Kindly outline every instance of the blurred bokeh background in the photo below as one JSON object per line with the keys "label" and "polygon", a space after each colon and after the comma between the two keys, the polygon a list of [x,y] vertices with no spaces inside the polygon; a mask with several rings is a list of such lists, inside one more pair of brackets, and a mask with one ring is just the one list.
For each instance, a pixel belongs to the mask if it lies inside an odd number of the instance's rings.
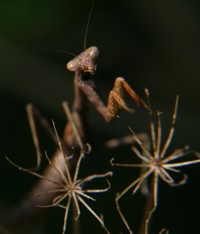
{"label": "blurred bokeh background", "polygon": [[[0,6],[0,135],[0,172],[1,180],[0,199],[1,215],[20,201],[29,189],[34,185],[35,179],[18,171],[4,159],[5,154],[23,166],[33,166],[35,162],[35,155],[25,110],[26,103],[33,102],[50,122],[52,118],[56,121],[59,132],[61,133],[66,120],[61,107],[61,101],[66,100],[71,104],[73,100],[73,75],[65,69],[65,65],[71,59],[70,55],[53,51],[53,49],[61,49],[77,54],[84,49],[84,38],[89,12],[92,4],[91,0],[82,1],[78,0],[38,1],[10,0],[12,1],[1,1]],[[176,94],[180,95],[179,110],[175,138],[173,144],[174,148],[179,148],[189,144],[193,149],[200,150],[199,132],[200,128],[200,94],[199,90],[200,82],[200,32],[200,14],[198,1],[180,0],[147,1],[127,0],[123,1],[115,0],[96,0],[89,27],[86,46],[95,45],[99,47],[98,72],[95,77],[105,101],[116,77],[123,76],[140,95],[144,96],[144,87],[149,87],[151,94],[151,102],[163,113],[163,131],[167,131],[170,126],[172,109]],[[161,184],[160,206],[153,227],[152,233],[158,233],[159,228],[168,227],[172,233],[196,233],[199,227],[197,211],[199,210],[200,172],[198,165],[183,170],[190,174],[187,186],[172,189],[165,185]],[[148,128],[148,116],[139,108],[135,115],[122,113],[120,118],[113,125],[108,127],[93,107],[90,107],[90,115],[91,129],[96,142],[115,137],[128,134],[127,125],[131,126],[136,132],[146,132]],[[114,155],[120,162],[130,157],[131,151],[123,148],[123,152],[116,151],[106,152],[102,150],[93,153],[97,161],[101,159],[109,161]],[[118,217],[108,210],[109,216],[104,215],[115,234],[123,230],[123,226]],[[41,224],[41,233],[58,233],[56,227],[59,231],[62,221],[54,228],[53,215]],[[40,136],[42,149],[52,153],[55,147],[45,132],[41,130]],[[116,176],[113,180],[113,184],[119,189],[117,185],[120,179],[121,189],[135,177],[130,169],[130,179],[122,183],[122,178]],[[130,196],[127,204],[132,205],[129,216],[137,220],[137,213],[143,213],[134,209],[135,205]],[[124,170],[117,169],[116,174],[124,174]],[[120,224],[116,228],[116,219]],[[138,223],[133,220],[134,226]],[[84,222],[90,223],[84,218]],[[38,230],[32,233],[39,233]],[[90,173],[95,172],[90,169]]]}

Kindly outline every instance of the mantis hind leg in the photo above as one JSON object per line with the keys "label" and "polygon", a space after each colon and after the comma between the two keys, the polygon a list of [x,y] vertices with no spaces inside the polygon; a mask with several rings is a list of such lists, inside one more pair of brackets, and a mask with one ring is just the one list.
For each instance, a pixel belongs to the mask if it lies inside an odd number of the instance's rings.
{"label": "mantis hind leg", "polygon": [[53,129],[49,123],[43,116],[39,111],[33,104],[29,103],[26,107],[27,114],[32,136],[35,149],[37,158],[37,163],[36,168],[37,170],[40,166],[41,162],[41,155],[42,155],[40,150],[40,146],[39,142],[38,137],[35,120],[34,116],[35,118],[36,116],[39,120],[40,124],[44,127],[51,137],[56,144],[57,144],[55,133],[53,130]]}

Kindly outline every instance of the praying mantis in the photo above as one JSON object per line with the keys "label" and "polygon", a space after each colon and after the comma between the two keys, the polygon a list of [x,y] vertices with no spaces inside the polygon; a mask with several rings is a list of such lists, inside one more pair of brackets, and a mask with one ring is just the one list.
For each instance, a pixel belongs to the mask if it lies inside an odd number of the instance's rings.
{"label": "praying mantis", "polygon": [[[77,164],[79,147],[82,151],[87,151],[86,143],[88,142],[88,120],[87,105],[90,104],[94,106],[106,122],[112,122],[118,115],[121,108],[128,112],[132,112],[132,109],[128,107],[124,99],[124,95],[126,92],[130,96],[137,106],[144,103],[129,85],[124,78],[120,77],[116,78],[113,89],[109,92],[107,105],[102,101],[101,97],[97,91],[96,83],[94,77],[96,71],[99,52],[98,48],[94,46],[87,48],[84,45],[85,48],[83,52],[67,63],[67,70],[74,73],[74,100],[72,108],[72,112],[73,118],[83,145],[80,147],[80,143],[74,133],[73,126],[69,121],[64,128],[62,141],[67,155],[71,155],[72,151],[78,152],[74,154],[73,159],[69,160],[69,168],[71,172]],[[37,205],[44,206],[52,200],[55,194],[47,194],[47,190],[57,190],[56,185],[48,182],[47,180],[40,180],[33,189],[16,209],[8,222],[16,224],[34,216],[37,213],[46,210],[35,207]],[[37,159],[37,168],[39,168],[41,163],[41,156],[40,149],[34,118],[37,116],[42,124],[52,137],[57,144],[55,133],[50,125],[33,104],[28,104],[27,109],[28,117],[36,151]],[[59,150],[56,150],[51,159],[51,161],[55,166],[64,171],[63,160]],[[43,174],[43,176],[57,180],[58,176],[50,164]],[[45,194],[45,196],[40,196],[36,197],[37,194]],[[64,112],[66,110],[64,101],[63,106]],[[142,146],[141,142],[139,146]],[[164,228],[162,234],[165,231]]]}
{"label": "praying mantis", "polygon": [[[99,51],[96,46],[91,46],[68,62],[66,66],[69,72],[74,72],[74,99],[72,107],[72,116],[84,148],[88,140],[88,132],[87,113],[86,111],[88,102],[92,104],[100,114],[106,122],[111,122],[117,117],[121,108],[128,112],[132,112],[132,108],[128,107],[124,99],[125,92],[130,96],[137,106],[141,103],[141,100],[134,90],[129,85],[123,77],[116,77],[113,88],[110,92],[109,92],[107,106],[103,101],[97,90],[96,84],[93,76],[96,72],[97,62]],[[37,184],[16,209],[15,208],[6,223],[14,225],[25,221],[44,209],[40,209],[35,205],[46,206],[52,199],[56,195],[52,193],[46,195],[45,198],[42,196],[36,197],[37,194],[44,193],[48,190],[57,190],[57,185],[45,180],[39,180]],[[37,170],[40,166],[41,162],[41,153],[35,122],[35,118],[36,116],[51,136],[53,140],[57,143],[55,133],[48,122],[33,104],[28,104],[26,108],[29,122],[37,157]],[[75,136],[72,124],[69,121],[64,128],[62,141],[67,155],[71,155],[72,147],[75,152],[79,150],[80,146],[79,142],[77,142],[77,137]],[[62,171],[66,170],[63,163],[63,158],[59,150],[56,150],[54,154],[51,158],[52,163]],[[57,175],[50,164],[44,172],[43,176],[56,180]],[[69,168],[73,169],[78,159],[78,153],[73,155],[73,160],[69,160]],[[66,111],[65,102],[63,104],[64,111]]]}

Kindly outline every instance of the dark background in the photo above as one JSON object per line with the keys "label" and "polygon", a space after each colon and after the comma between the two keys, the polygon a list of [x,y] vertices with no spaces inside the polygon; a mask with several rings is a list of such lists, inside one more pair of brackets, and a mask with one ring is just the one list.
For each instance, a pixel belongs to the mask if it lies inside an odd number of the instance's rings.
{"label": "dark background", "polygon": [[[35,154],[25,110],[25,105],[30,102],[34,103],[49,120],[54,119],[61,135],[66,120],[61,107],[61,101],[66,100],[71,104],[73,100],[73,75],[65,69],[65,64],[71,59],[70,55],[51,51],[51,49],[61,49],[78,54],[84,49],[84,38],[88,16],[92,2],[79,0],[67,1],[13,1],[1,1],[0,6],[0,107],[1,111],[0,120],[0,168],[1,188],[0,199],[1,215],[20,201],[33,185],[36,179],[17,170],[6,161],[4,155],[8,156],[21,165],[32,167],[35,163]],[[199,90],[200,80],[199,43],[200,39],[199,28],[199,1],[169,1],[130,1],[96,0],[89,27],[86,46],[95,45],[99,47],[98,72],[95,77],[105,101],[116,77],[123,76],[140,95],[144,96],[144,87],[149,87],[152,96],[151,101],[159,110],[163,111],[164,138],[170,126],[171,114],[176,94],[180,94],[180,101],[175,138],[172,144],[173,148],[180,148],[186,145],[190,145],[192,149],[200,150],[199,142],[200,96]],[[159,197],[159,206],[153,222],[152,233],[157,233],[163,227],[168,227],[171,233],[197,233],[199,228],[199,195],[200,191],[199,174],[199,165],[183,169],[189,175],[188,184],[179,188],[171,188],[161,182]],[[111,127],[104,123],[100,115],[91,107],[89,120],[90,120],[93,137],[97,143],[107,139],[128,134],[127,124],[137,132],[144,132],[148,130],[148,116],[139,108],[134,116],[123,112],[118,120]],[[84,171],[84,176],[95,172],[95,166],[101,171],[110,170],[109,161],[114,155],[121,163],[127,161],[132,154],[128,146],[121,151],[93,151],[89,161],[94,167]],[[60,233],[62,225],[62,211],[53,208],[52,213],[40,222],[36,220],[34,224],[27,224],[27,230],[32,229],[32,233]],[[126,232],[114,208],[114,203],[106,194],[104,199],[110,199],[112,210],[105,209],[105,220],[113,233]],[[113,198],[116,190],[121,190],[136,177],[131,170],[127,173],[124,169],[115,168],[116,176],[112,179],[113,187]],[[125,210],[129,210],[129,221],[133,220],[133,228],[137,230],[138,220],[142,212],[139,205],[129,193],[126,199]],[[97,223],[90,227],[90,214],[83,212],[83,232],[104,233]],[[45,132],[41,129],[40,136],[42,151],[46,150],[51,154],[55,147]],[[136,199],[140,200],[142,195],[137,194]],[[125,173],[130,177],[126,180]],[[102,205],[99,212],[105,207]]]}

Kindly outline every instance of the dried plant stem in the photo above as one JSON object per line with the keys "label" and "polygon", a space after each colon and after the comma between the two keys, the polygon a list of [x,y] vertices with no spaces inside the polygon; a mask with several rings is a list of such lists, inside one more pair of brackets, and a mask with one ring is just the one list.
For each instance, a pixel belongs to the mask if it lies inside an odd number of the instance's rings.
{"label": "dried plant stem", "polygon": [[[187,160],[176,162],[171,162],[184,157],[187,155],[192,153],[198,156],[195,151],[191,151],[186,147],[176,150],[172,154],[166,155],[174,134],[174,127],[176,120],[177,114],[178,100],[178,96],[177,96],[172,117],[171,127],[169,131],[168,136],[163,146],[161,147],[162,130],[160,116],[161,112],[157,112],[157,130],[151,117],[152,113],[150,104],[149,103],[150,117],[150,127],[152,146],[152,153],[138,137],[134,131],[130,129],[131,132],[135,141],[141,149],[141,153],[134,145],[132,149],[135,154],[142,162],[138,164],[127,164],[115,163],[113,158],[111,161],[111,166],[128,167],[138,167],[146,169],[142,174],[129,185],[120,193],[116,196],[116,206],[120,216],[130,234],[132,231],[125,217],[121,210],[119,205],[119,201],[131,188],[134,195],[139,189],[146,179],[152,175],[153,177],[152,184],[145,211],[145,224],[144,233],[148,234],[149,224],[151,218],[158,205],[158,193],[159,179],[161,179],[165,182],[171,186],[179,186],[185,184],[187,179],[187,175],[183,175],[183,177],[180,181],[176,182],[172,176],[170,172],[178,173],[182,172],[178,168],[195,164],[200,163],[200,159],[192,160]],[[147,89],[146,93],[149,98],[149,93]]]}
{"label": "dried plant stem", "polygon": [[[53,126],[58,143],[59,149],[63,159],[64,168],[64,172],[56,165],[51,161],[46,152],[45,154],[48,161],[49,165],[51,165],[54,170],[57,174],[56,178],[45,176],[38,173],[22,167],[17,165],[13,162],[7,157],[6,158],[12,165],[23,171],[38,177],[39,178],[49,182],[51,184],[56,185],[56,188],[52,189],[53,188],[38,192],[37,197],[47,196],[45,195],[53,194],[53,198],[50,204],[47,205],[39,204],[38,207],[59,207],[65,210],[62,234],[66,233],[67,227],[67,222],[69,210],[73,202],[74,205],[74,213],[75,213],[74,217],[76,221],[81,213],[80,209],[79,204],[80,203],[92,214],[101,225],[106,232],[106,233],[110,233],[106,227],[102,218],[86,203],[85,199],[88,199],[94,201],[96,200],[89,194],[96,193],[100,193],[108,191],[110,188],[110,184],[108,181],[108,187],[104,188],[96,189],[85,189],[84,187],[86,183],[91,181],[95,179],[104,178],[112,175],[112,172],[108,172],[101,174],[95,174],[88,176],[83,179],[79,179],[78,176],[82,159],[84,158],[85,154],[84,152],[80,151],[80,155],[76,164],[74,175],[72,176],[69,169],[68,162],[70,159],[66,156],[64,151],[58,134],[54,123],[53,121]],[[65,204],[62,203],[67,200]]]}

